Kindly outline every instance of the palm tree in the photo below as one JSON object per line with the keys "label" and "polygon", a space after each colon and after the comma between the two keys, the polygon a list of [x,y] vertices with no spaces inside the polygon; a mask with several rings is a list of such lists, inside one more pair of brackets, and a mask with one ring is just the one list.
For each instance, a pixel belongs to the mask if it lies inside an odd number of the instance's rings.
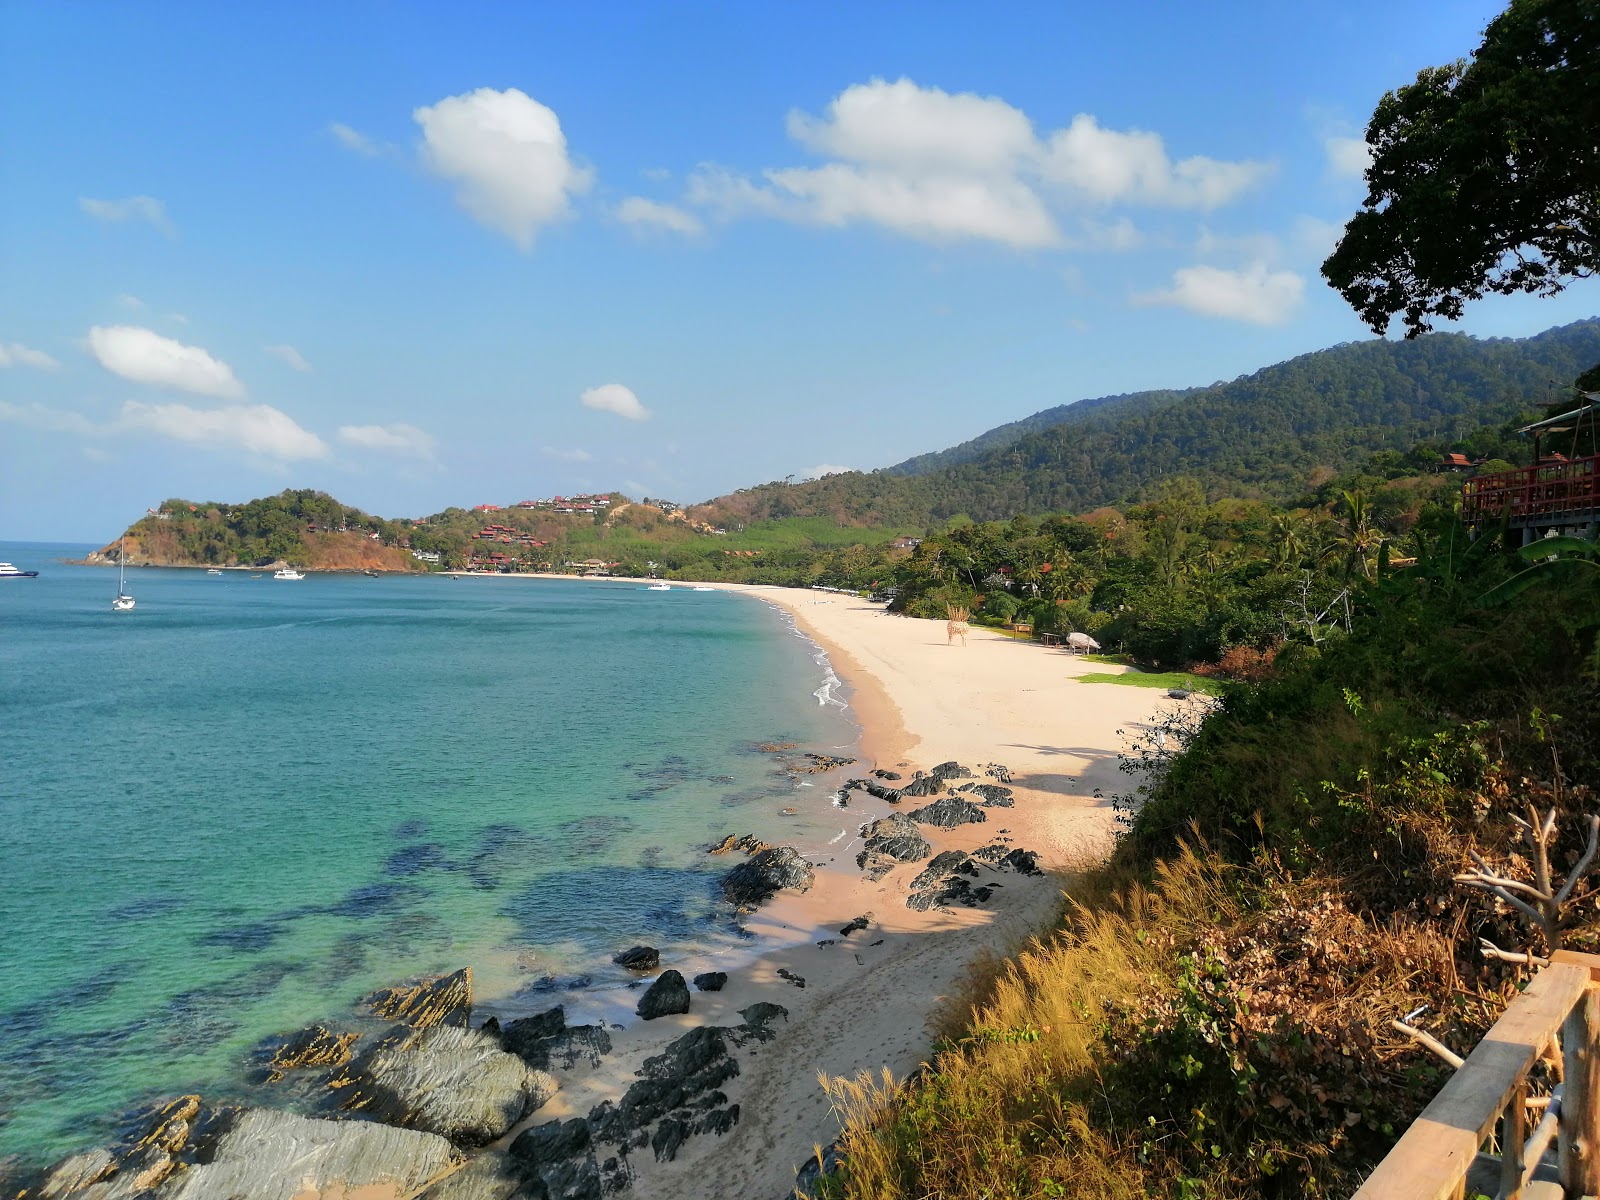
{"label": "palm tree", "polygon": [[1344,578],[1349,579],[1359,566],[1363,578],[1372,579],[1373,567],[1378,551],[1388,538],[1377,526],[1372,513],[1369,499],[1364,491],[1341,491],[1336,531],[1323,553],[1324,559],[1342,557],[1344,561]]}
{"label": "palm tree", "polygon": [[1309,549],[1305,521],[1293,514],[1286,513],[1272,518],[1269,534],[1269,557],[1275,569],[1283,571],[1298,567],[1308,555]]}

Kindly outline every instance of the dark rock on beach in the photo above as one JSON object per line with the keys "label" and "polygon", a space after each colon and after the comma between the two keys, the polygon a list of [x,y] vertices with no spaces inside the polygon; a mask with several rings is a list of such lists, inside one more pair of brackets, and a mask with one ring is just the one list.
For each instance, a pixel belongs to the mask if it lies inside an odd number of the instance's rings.
{"label": "dark rock on beach", "polygon": [[803,892],[809,890],[815,879],[813,867],[792,847],[779,847],[765,850],[736,866],[722,878],[721,887],[725,899],[741,909],[755,908],[781,890],[789,889]]}
{"label": "dark rock on beach", "polygon": [[162,1200],[292,1200],[296,1196],[345,1193],[371,1187],[407,1196],[437,1179],[457,1162],[460,1154],[443,1136],[363,1121],[321,1120],[273,1110],[257,1109],[241,1113],[231,1129],[220,1137],[208,1161],[191,1166],[162,1191]]}
{"label": "dark rock on beach", "polygon": [[978,877],[979,869],[975,860],[963,851],[951,850],[939,854],[930,861],[925,869],[912,880],[909,887],[912,892],[918,892],[932,886],[948,875],[963,874],[972,877]]}
{"label": "dark rock on beach", "polygon": [[464,1028],[469,1023],[473,996],[471,968],[463,968],[455,973],[409,985],[381,989],[366,998],[366,1002],[375,1014],[386,1019],[396,1020],[418,1030],[442,1024]]}
{"label": "dark rock on beach", "polygon": [[696,989],[702,992],[720,992],[725,985],[728,977],[726,973],[718,971],[701,973],[693,978],[693,983]]}
{"label": "dark rock on beach", "polygon": [[690,1008],[690,992],[682,974],[675,970],[667,970],[658,977],[640,999],[637,1008],[638,1015],[646,1021],[665,1016],[687,1013]]}
{"label": "dark rock on beach", "polygon": [[870,824],[864,831],[864,848],[857,858],[857,865],[864,868],[872,861],[880,858],[903,862],[913,862],[928,858],[932,851],[930,843],[911,820],[903,814],[894,813]]}
{"label": "dark rock on beach", "polygon": [[511,1021],[499,1028],[498,1034],[501,1045],[508,1052],[522,1056],[526,1050],[538,1043],[562,1033],[566,1028],[564,1006],[557,1005],[545,1012]]}
{"label": "dark rock on beach", "polygon": [[978,796],[982,804],[989,807],[1014,807],[1014,795],[1012,789],[997,784],[977,783],[970,783],[959,787],[957,791]]}
{"label": "dark rock on beach", "polygon": [[613,962],[629,970],[641,972],[656,970],[660,964],[660,951],[653,947],[637,945],[614,956]]}
{"label": "dark rock on beach", "polygon": [[383,1123],[439,1134],[462,1146],[482,1146],[496,1139],[555,1095],[557,1084],[546,1072],[533,1070],[520,1057],[505,1052],[497,1041],[479,1031],[437,1025],[396,1039],[385,1039],[334,1082],[345,1110],[357,1110]]}
{"label": "dark rock on beach", "polygon": [[901,774],[892,770],[880,769],[875,769],[870,773],[876,777],[888,781],[897,781],[902,778]]}
{"label": "dark rock on beach", "polygon": [[553,1121],[527,1129],[513,1141],[506,1154],[511,1166],[525,1180],[526,1189],[523,1194],[548,1200],[599,1200],[603,1194],[620,1190],[631,1180],[631,1173],[624,1164],[603,1181],[601,1165],[596,1159],[589,1123],[582,1117],[563,1121]]}
{"label": "dark rock on beach", "polygon": [[921,775],[900,789],[900,796],[911,798],[938,795],[946,790],[942,780],[932,775]]}
{"label": "dark rock on beach", "polygon": [[951,828],[964,824],[985,822],[988,816],[979,806],[951,794],[909,813],[910,819],[919,823],[944,828]]}
{"label": "dark rock on beach", "polygon": [[952,779],[970,779],[974,778],[972,771],[952,760],[935,766],[929,771],[930,776],[941,781]]}

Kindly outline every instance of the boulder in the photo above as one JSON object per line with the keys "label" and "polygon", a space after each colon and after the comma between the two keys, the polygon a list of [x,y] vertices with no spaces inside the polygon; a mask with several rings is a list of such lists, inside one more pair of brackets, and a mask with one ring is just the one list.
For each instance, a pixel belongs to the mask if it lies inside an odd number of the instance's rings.
{"label": "boulder", "polygon": [[956,790],[978,796],[982,804],[988,807],[1014,807],[1014,795],[1011,789],[997,784],[979,783],[968,783]]}
{"label": "boulder", "polygon": [[897,781],[902,778],[901,774],[892,770],[882,769],[875,769],[870,773],[876,777],[888,781]]}
{"label": "boulder", "polygon": [[[498,1035],[501,1046],[508,1052],[522,1056],[527,1049],[564,1031],[566,1027],[563,1006],[558,1005],[544,1012],[512,1021],[499,1028]],[[489,1032],[486,1025],[483,1032]]]}
{"label": "boulder", "polygon": [[700,974],[694,977],[693,982],[696,989],[702,992],[720,992],[725,985],[728,977],[725,972],[715,971]]}
{"label": "boulder", "polygon": [[841,936],[847,937],[858,931],[865,930],[870,922],[870,914],[856,917],[838,930]]}
{"label": "boulder", "polygon": [[641,972],[653,971],[660,966],[660,952],[656,948],[642,945],[637,945],[614,956],[613,962],[629,970]]}
{"label": "boulder", "polygon": [[521,1191],[523,1179],[506,1155],[498,1151],[489,1150],[473,1156],[464,1166],[427,1189],[417,1200],[508,1200],[526,1194]]}
{"label": "boulder", "polygon": [[1034,852],[1018,848],[1010,851],[1000,860],[999,866],[1003,869],[1011,870],[1017,873],[1032,876],[1043,875],[1044,871],[1038,866],[1037,856]]}
{"label": "boulder", "polygon": [[315,1119],[273,1110],[253,1109],[241,1113],[231,1129],[220,1137],[210,1160],[180,1172],[162,1192],[162,1200],[287,1200],[317,1194],[350,1194],[366,1188],[407,1196],[437,1179],[457,1162],[459,1154],[447,1139],[434,1134],[361,1121]]}
{"label": "boulder", "polygon": [[357,1032],[335,1034],[321,1025],[313,1025],[293,1034],[275,1050],[268,1064],[268,1081],[274,1082],[282,1079],[287,1071],[310,1066],[339,1067],[351,1059],[351,1048],[361,1035]]}
{"label": "boulder", "polygon": [[762,851],[734,868],[722,878],[721,887],[725,899],[741,909],[754,908],[772,897],[778,890],[789,889],[803,892],[809,890],[815,879],[813,867],[792,847],[779,847]]}
{"label": "boulder", "polygon": [[472,1002],[472,974],[470,968],[463,968],[455,973],[422,981],[416,984],[381,989],[366,998],[366,1002],[378,1017],[400,1021],[415,1029],[423,1029],[442,1024],[465,1028],[469,1022]]}
{"label": "boulder", "polygon": [[979,874],[978,866],[972,857],[958,849],[939,853],[930,861],[925,869],[912,880],[909,887],[912,892],[924,890],[950,875],[959,874],[975,877]]}
{"label": "boulder", "polygon": [[479,1031],[437,1025],[400,1039],[387,1039],[365,1055],[335,1084],[344,1109],[361,1111],[381,1122],[440,1135],[462,1146],[481,1146],[495,1140],[554,1096],[558,1085],[546,1072],[533,1070],[518,1056],[504,1052],[498,1042]]}
{"label": "boulder", "polygon": [[951,779],[970,779],[974,778],[972,771],[953,760],[934,766],[929,773],[931,777],[943,781]]}
{"label": "boulder", "polygon": [[950,874],[930,884],[922,890],[912,892],[907,899],[907,906],[919,912],[959,904],[974,907],[990,898],[992,894],[991,888],[984,886],[973,888],[966,878],[958,874]]}
{"label": "boulder", "polygon": [[682,974],[675,970],[666,970],[654,981],[641,998],[637,1007],[637,1013],[643,1020],[651,1020],[666,1016],[687,1013],[690,1008],[690,992]]}
{"label": "boulder", "polygon": [[769,844],[751,834],[736,836],[729,833],[724,839],[708,848],[708,854],[719,855],[737,850],[749,855],[771,848]]}
{"label": "boulder", "polygon": [[526,1184],[524,1194],[549,1200],[599,1200],[603,1195],[622,1190],[631,1181],[632,1173],[625,1159],[609,1158],[605,1172],[596,1157],[589,1124],[583,1117],[563,1121],[553,1121],[527,1129],[513,1141],[506,1155]]}
{"label": "boulder", "polygon": [[986,822],[987,816],[982,808],[955,795],[948,795],[908,814],[910,819],[919,823],[944,828],[950,828],[964,824]]}
{"label": "boulder", "polygon": [[932,775],[922,775],[900,788],[900,795],[904,797],[914,797],[935,796],[946,790],[942,780]]}
{"label": "boulder", "polygon": [[932,850],[928,840],[904,814],[894,813],[870,824],[864,831],[864,848],[857,860],[859,866],[865,867],[868,861],[876,856],[902,862],[915,862],[930,857]]}

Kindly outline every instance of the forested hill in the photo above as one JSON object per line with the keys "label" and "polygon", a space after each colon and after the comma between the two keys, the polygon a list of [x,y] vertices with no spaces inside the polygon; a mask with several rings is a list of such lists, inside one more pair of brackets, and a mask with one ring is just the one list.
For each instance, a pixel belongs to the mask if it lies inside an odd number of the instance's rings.
{"label": "forested hill", "polygon": [[[1063,420],[1010,437],[1005,426],[965,445],[1001,438],[969,459],[924,470],[930,455],[884,470],[836,475],[798,485],[769,484],[725,496],[697,510],[720,522],[821,514],[847,523],[907,525],[965,514],[977,519],[1003,519],[1022,512],[1082,511],[1135,501],[1162,480],[1177,475],[1195,476],[1215,492],[1288,498],[1304,492],[1309,477],[1321,467],[1343,474],[1382,450],[1408,451],[1428,441],[1444,449],[1472,430],[1511,421],[1560,395],[1560,389],[1600,360],[1600,319],[1589,319],[1523,339],[1476,339],[1462,334],[1433,334],[1411,341],[1366,340],[1308,354],[1225,383],[1178,392],[1139,393],[1097,402],[1090,410],[1054,409],[1020,425],[1060,412]],[[961,459],[966,446],[944,453]]]}

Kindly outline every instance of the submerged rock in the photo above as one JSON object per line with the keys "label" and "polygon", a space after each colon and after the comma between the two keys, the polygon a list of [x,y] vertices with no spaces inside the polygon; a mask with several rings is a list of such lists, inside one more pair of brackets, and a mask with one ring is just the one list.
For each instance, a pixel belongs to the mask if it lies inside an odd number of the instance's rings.
{"label": "submerged rock", "polygon": [[944,828],[950,828],[964,824],[985,822],[988,816],[979,806],[953,795],[948,795],[908,814],[910,819],[919,823]]}
{"label": "submerged rock", "polygon": [[243,1112],[230,1130],[218,1139],[211,1161],[190,1166],[162,1191],[162,1200],[290,1200],[305,1195],[353,1193],[362,1188],[381,1188],[407,1196],[438,1178],[460,1158],[451,1143],[438,1135],[362,1121],[320,1120],[272,1110],[254,1109]]}
{"label": "submerged rock", "polygon": [[629,970],[641,972],[656,970],[660,964],[660,952],[655,947],[637,945],[614,956],[613,962]]}
{"label": "submerged rock", "polygon": [[694,977],[693,982],[696,989],[702,992],[720,992],[725,985],[728,977],[725,972],[714,971],[700,974]]}
{"label": "submerged rock", "polygon": [[448,1026],[436,1026],[379,1046],[362,1057],[337,1084],[344,1109],[361,1111],[381,1122],[441,1135],[464,1147],[490,1143],[552,1098],[558,1086],[547,1073],[530,1068],[522,1058],[504,1051],[496,1040],[477,1031]]}
{"label": "submerged rock", "polygon": [[339,1067],[351,1059],[351,1046],[362,1036],[357,1032],[335,1034],[321,1025],[313,1025],[292,1035],[276,1049],[268,1065],[268,1082],[274,1082],[282,1079],[287,1071],[310,1066]]}
{"label": "submerged rock", "polygon": [[386,1019],[398,1020],[415,1029],[423,1029],[442,1024],[464,1027],[469,1023],[472,1003],[472,975],[470,966],[448,975],[414,984],[381,989],[365,999],[375,1014]]}
{"label": "submerged rock", "polygon": [[640,999],[636,1011],[643,1020],[651,1020],[665,1016],[687,1013],[690,1008],[690,992],[682,974],[675,970],[667,970],[655,980]]}
{"label": "submerged rock", "polygon": [[813,885],[815,876],[812,866],[792,847],[780,847],[762,851],[734,868],[722,878],[721,887],[725,899],[739,908],[754,908],[772,897],[778,890],[789,889],[805,892]]}

